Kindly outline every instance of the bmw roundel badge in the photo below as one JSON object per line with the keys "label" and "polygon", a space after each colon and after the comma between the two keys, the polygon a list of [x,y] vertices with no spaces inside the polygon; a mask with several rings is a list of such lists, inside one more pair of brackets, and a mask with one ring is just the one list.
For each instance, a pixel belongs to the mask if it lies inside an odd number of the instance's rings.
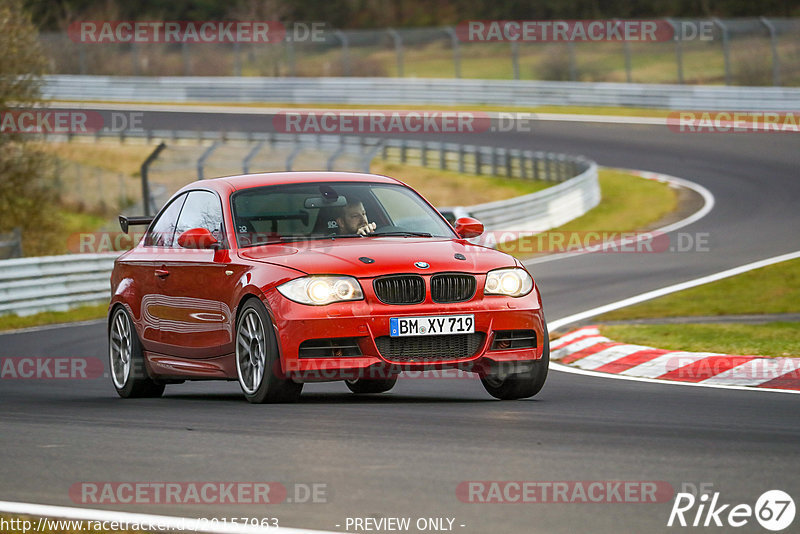
{"label": "bmw roundel badge", "polygon": [[418,261],[413,264],[418,268],[422,269],[426,269],[429,268],[429,264],[423,261]]}

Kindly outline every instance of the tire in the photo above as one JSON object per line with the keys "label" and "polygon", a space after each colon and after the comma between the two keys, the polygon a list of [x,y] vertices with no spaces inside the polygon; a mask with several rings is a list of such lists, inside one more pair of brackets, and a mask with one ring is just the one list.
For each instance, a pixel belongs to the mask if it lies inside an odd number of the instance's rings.
{"label": "tire", "polygon": [[164,392],[165,384],[157,382],[150,378],[146,369],[143,353],[142,346],[127,310],[123,306],[119,306],[114,309],[109,327],[109,370],[113,384],[118,394],[124,398],[137,398],[160,397]]}
{"label": "tire", "polygon": [[521,373],[516,373],[501,377],[489,375],[481,378],[481,382],[488,393],[497,399],[506,400],[512,400],[533,397],[542,389],[546,380],[549,366],[550,347],[548,329],[545,323],[543,334],[544,344],[542,358],[535,361],[531,369]]}
{"label": "tire", "polygon": [[250,299],[243,305],[236,324],[236,348],[235,352],[237,375],[240,386],[245,397],[250,403],[285,403],[296,402],[299,398],[303,387],[303,383],[296,383],[290,379],[280,376],[280,361],[278,347],[272,323],[263,304],[259,299]]}
{"label": "tire", "polygon": [[352,392],[356,394],[369,394],[382,393],[391,390],[397,382],[397,376],[392,376],[394,377],[383,379],[368,379],[364,378],[349,380],[345,380],[345,383]]}

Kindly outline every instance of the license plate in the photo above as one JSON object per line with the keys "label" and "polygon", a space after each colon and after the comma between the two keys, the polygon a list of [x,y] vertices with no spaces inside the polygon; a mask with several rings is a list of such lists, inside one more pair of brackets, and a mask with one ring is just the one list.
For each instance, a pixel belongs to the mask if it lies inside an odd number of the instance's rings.
{"label": "license plate", "polygon": [[390,337],[440,335],[474,333],[474,315],[450,315],[448,316],[435,316],[390,318]]}

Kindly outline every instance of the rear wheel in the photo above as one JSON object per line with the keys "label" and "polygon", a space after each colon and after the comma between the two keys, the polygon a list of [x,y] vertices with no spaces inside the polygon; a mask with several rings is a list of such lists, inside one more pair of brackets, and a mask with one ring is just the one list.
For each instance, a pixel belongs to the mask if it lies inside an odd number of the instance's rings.
{"label": "rear wheel", "polygon": [[250,299],[243,306],[236,326],[236,366],[239,383],[246,399],[252,403],[266,403],[295,402],[299,399],[303,385],[281,376],[277,342],[272,323],[263,304],[258,299]]}
{"label": "rear wheel", "polygon": [[109,369],[113,384],[118,394],[124,398],[149,397],[158,397],[162,395],[165,388],[164,383],[159,383],[150,378],[147,373],[141,344],[127,310],[123,306],[118,306],[113,313],[109,329]]}
{"label": "rear wheel", "polygon": [[353,393],[360,394],[365,394],[382,393],[391,390],[397,382],[397,376],[384,379],[372,379],[362,378],[349,380],[345,380],[346,385]]}
{"label": "rear wheel", "polygon": [[543,351],[542,358],[534,362],[530,370],[524,372],[505,375],[490,374],[481,378],[482,383],[487,392],[494,397],[503,400],[510,400],[533,397],[541,390],[546,380],[549,366],[549,357],[550,353],[548,328],[545,323],[543,333]]}

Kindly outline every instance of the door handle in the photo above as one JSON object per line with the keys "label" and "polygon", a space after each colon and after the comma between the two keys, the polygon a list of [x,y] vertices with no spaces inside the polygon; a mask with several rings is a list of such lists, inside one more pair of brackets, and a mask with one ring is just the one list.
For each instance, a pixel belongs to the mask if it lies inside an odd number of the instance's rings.
{"label": "door handle", "polygon": [[165,278],[170,274],[168,270],[166,269],[156,269],[155,271],[155,275],[161,278]]}

